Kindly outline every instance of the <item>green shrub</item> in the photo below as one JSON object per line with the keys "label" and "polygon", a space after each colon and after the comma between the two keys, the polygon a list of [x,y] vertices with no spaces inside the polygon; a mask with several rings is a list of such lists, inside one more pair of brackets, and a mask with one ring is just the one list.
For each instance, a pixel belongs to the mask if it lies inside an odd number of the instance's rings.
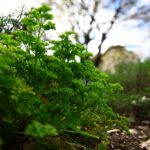
{"label": "green shrub", "polygon": [[150,59],[148,59],[143,62],[129,63],[123,63],[119,64],[114,74],[110,74],[110,78],[111,82],[117,82],[121,84],[124,88],[124,91],[116,93],[116,95],[112,95],[109,101],[108,102],[115,112],[118,112],[122,114],[125,114],[130,115],[128,114],[133,113],[140,119],[150,119],[149,114],[149,110],[147,106],[149,106],[149,100],[143,101],[141,101],[142,97],[147,97],[148,100],[150,97]]}
{"label": "green shrub", "polygon": [[[42,40],[45,30],[54,29],[55,25],[51,21],[53,17],[49,12],[50,8],[44,5],[39,8],[33,9],[29,12],[27,16],[23,18],[21,22],[25,28],[21,30],[19,29],[9,34],[4,33],[0,35],[0,118],[1,129],[0,131],[2,148],[6,149],[9,144],[13,148],[9,142],[18,137],[18,133],[22,133],[28,139],[29,136],[38,141],[38,144],[44,144],[45,137],[49,136],[53,137],[54,136],[65,135],[73,132],[89,138],[99,139],[101,143],[107,143],[107,130],[111,129],[115,127],[126,129],[126,119],[121,117],[113,112],[111,108],[105,103],[105,95],[109,92],[113,93],[117,89],[119,89],[117,84],[110,84],[108,81],[108,76],[97,69],[94,66],[87,58],[90,54],[80,43],[73,44],[69,38],[69,36],[73,32],[67,32],[59,36],[60,40],[56,41],[47,41]],[[47,50],[52,50],[54,55],[47,55]]]}
{"label": "green shrub", "polygon": [[141,120],[150,120],[150,108],[149,110],[150,106],[150,98],[148,98],[144,96],[139,99],[134,103],[133,104],[133,108],[135,116]]}

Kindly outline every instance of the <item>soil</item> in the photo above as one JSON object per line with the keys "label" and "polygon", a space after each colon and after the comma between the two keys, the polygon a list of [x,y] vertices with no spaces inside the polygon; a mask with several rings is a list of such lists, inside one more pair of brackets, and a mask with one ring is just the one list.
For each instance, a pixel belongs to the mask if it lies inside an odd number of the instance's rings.
{"label": "soil", "polygon": [[130,134],[131,135],[126,134],[123,132],[121,132],[118,130],[115,131],[115,130],[109,133],[109,138],[111,142],[111,143],[108,148],[108,150],[150,150],[150,122],[148,121],[145,121],[141,122],[136,122],[132,123],[130,129],[129,128]]}
{"label": "soil", "polygon": [[[107,150],[150,150],[150,121],[145,121],[139,122],[135,121],[137,122],[132,122],[129,128],[130,135],[117,129],[112,130],[108,132],[110,143],[108,146]],[[100,141],[98,141],[91,139],[87,139],[80,136],[74,136],[73,140],[74,138],[76,142],[77,143],[79,144],[74,145],[71,143],[69,144],[72,144],[73,150],[96,150],[98,149],[97,146],[99,142]],[[83,147],[81,146],[82,144],[83,146]],[[102,150],[104,149],[99,149]],[[72,150],[72,148],[70,149]]]}
{"label": "soil", "polygon": [[[108,146],[107,150],[150,150],[150,121],[144,121],[140,122],[132,122],[129,128],[130,135],[117,129],[112,130],[108,132],[110,143]],[[79,143],[79,147],[79,148],[75,146],[73,147],[77,150],[96,150],[98,149],[97,146],[99,142],[100,141],[98,141],[87,139],[84,138],[79,136],[80,137],[75,136],[77,137],[74,137],[76,142]],[[84,147],[81,147],[80,145],[84,145]]]}

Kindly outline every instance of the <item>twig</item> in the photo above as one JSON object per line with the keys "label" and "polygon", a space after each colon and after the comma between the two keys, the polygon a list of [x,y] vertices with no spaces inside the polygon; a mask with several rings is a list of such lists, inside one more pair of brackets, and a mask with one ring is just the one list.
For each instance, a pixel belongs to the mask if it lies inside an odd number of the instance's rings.
{"label": "twig", "polygon": [[86,147],[82,145],[74,143],[68,142],[66,141],[65,143],[69,145],[75,150],[77,149],[74,149],[74,147],[79,148],[83,148],[83,150],[86,150]]}

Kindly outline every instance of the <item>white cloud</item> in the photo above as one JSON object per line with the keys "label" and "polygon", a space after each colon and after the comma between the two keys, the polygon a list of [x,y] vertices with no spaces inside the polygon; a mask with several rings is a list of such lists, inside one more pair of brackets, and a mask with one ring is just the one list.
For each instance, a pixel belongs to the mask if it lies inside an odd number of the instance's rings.
{"label": "white cloud", "polygon": [[20,7],[25,4],[26,8],[29,9],[32,7],[36,7],[40,5],[40,1],[38,0],[0,0],[0,15],[7,15],[12,13],[13,12],[19,8],[17,7],[21,8]]}
{"label": "white cloud", "polygon": [[144,4],[149,4],[150,2],[150,0],[141,0],[141,3]]}

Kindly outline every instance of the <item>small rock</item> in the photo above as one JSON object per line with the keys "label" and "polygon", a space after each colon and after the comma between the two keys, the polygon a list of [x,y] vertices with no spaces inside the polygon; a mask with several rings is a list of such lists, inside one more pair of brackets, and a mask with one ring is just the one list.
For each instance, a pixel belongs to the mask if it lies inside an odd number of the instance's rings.
{"label": "small rock", "polygon": [[140,145],[141,148],[147,148],[145,149],[150,150],[150,138],[149,140],[142,142]]}
{"label": "small rock", "polygon": [[129,129],[129,132],[132,134],[138,134],[137,130],[135,129]]}
{"label": "small rock", "polygon": [[106,132],[109,134],[120,132],[120,130],[118,129],[113,129]]}
{"label": "small rock", "polygon": [[146,120],[141,122],[143,123],[141,124],[150,125],[150,121]]}
{"label": "small rock", "polygon": [[138,129],[145,130],[148,128],[145,126],[140,126],[142,125],[138,126]]}
{"label": "small rock", "polygon": [[140,134],[139,139],[146,139],[147,137],[147,135],[141,135]]}

